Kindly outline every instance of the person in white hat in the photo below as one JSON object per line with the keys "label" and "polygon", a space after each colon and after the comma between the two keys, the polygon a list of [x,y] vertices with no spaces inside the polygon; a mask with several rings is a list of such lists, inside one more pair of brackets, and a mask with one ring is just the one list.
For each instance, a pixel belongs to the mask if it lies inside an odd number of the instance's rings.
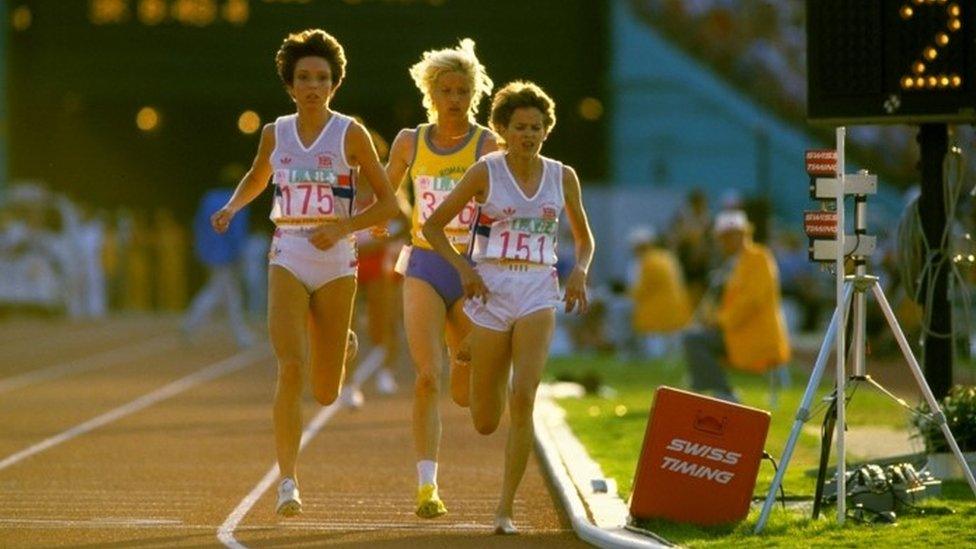
{"label": "person in white hat", "polygon": [[715,218],[714,233],[726,259],[721,268],[713,275],[706,301],[714,301],[714,307],[701,307],[698,320],[701,326],[686,333],[683,340],[693,390],[697,392],[711,391],[718,397],[737,403],[738,399],[729,384],[721,362],[725,361],[732,368],[757,373],[764,373],[787,362],[791,357],[785,322],[781,311],[779,275],[774,258],[768,248],[752,241],[752,227],[742,210],[730,210],[721,213]]}

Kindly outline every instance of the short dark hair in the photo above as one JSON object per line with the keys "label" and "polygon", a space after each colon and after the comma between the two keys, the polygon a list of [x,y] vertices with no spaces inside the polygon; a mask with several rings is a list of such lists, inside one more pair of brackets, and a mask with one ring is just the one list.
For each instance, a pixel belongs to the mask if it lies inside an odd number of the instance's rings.
{"label": "short dark hair", "polygon": [[294,70],[298,60],[304,57],[321,57],[327,60],[332,71],[333,87],[337,87],[343,80],[345,73],[346,59],[343,47],[333,36],[321,29],[308,29],[300,32],[289,34],[284,40],[275,57],[276,68],[279,77],[285,85],[291,86],[293,82]]}
{"label": "short dark hair", "polygon": [[528,81],[514,81],[507,84],[497,91],[493,97],[490,118],[491,125],[496,132],[507,127],[515,110],[519,108],[537,108],[543,114],[543,121],[546,132],[550,131],[554,126],[556,121],[554,102],[540,86]]}

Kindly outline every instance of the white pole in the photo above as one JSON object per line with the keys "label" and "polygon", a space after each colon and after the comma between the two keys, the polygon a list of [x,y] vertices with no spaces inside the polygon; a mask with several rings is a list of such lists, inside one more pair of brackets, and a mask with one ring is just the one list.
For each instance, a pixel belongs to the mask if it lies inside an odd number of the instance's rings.
{"label": "white pole", "polygon": [[846,224],[845,219],[845,142],[846,128],[842,126],[836,129],[837,162],[836,167],[837,240],[836,255],[836,290],[837,316],[839,323],[836,335],[836,420],[837,490],[837,524],[844,524],[846,511],[845,416],[845,397],[846,375],[845,355],[847,319],[847,309],[844,297],[845,265],[844,266]]}

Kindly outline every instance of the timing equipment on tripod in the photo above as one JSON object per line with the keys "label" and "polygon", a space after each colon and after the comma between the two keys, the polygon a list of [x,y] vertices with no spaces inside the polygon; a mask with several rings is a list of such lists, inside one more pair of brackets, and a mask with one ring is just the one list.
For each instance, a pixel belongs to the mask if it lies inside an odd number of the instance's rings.
{"label": "timing equipment on tripod", "polygon": [[[845,441],[847,391],[863,384],[876,389],[911,411],[910,406],[868,376],[865,360],[865,329],[867,293],[871,293],[877,302],[918,386],[932,413],[932,420],[939,426],[951,450],[962,467],[970,487],[976,495],[976,482],[947,424],[946,419],[928,384],[877,278],[868,274],[866,258],[874,249],[874,237],[867,234],[867,196],[877,191],[877,178],[869,173],[847,174],[844,165],[846,128],[838,127],[836,131],[836,148],[832,156],[829,151],[810,151],[807,160],[808,170],[813,178],[811,194],[812,198],[828,202],[823,211],[835,215],[821,224],[825,227],[819,234],[826,235],[832,225],[834,234],[828,238],[812,236],[811,259],[815,261],[833,261],[836,279],[836,307],[825,335],[781,458],[781,465],[774,477],[755,528],[756,533],[761,532],[766,523],[804,424],[811,417],[810,406],[826,366],[831,346],[836,343],[835,356],[836,373],[834,390],[827,400],[830,404],[824,422],[820,467],[814,504],[814,516],[819,513],[832,437],[836,435],[836,471],[834,487],[838,523],[844,523],[848,498]],[[845,197],[854,195],[854,234],[846,235],[845,212]],[[852,319],[852,337],[849,350],[845,340],[849,311]],[[853,274],[846,274],[848,259],[853,263]],[[834,171],[833,177],[822,177],[831,167]],[[851,365],[849,376],[847,366],[849,351]],[[829,200],[834,200],[832,213],[829,208]],[[877,480],[877,475],[872,473],[868,478]],[[851,494],[860,489],[853,486]]]}
{"label": "timing equipment on tripod", "polygon": [[[837,256],[838,198],[838,180],[835,176],[837,167],[837,151],[832,149],[807,150],[805,157],[806,170],[810,178],[810,198],[821,202],[821,210],[804,212],[804,228],[809,240],[809,260],[817,262],[834,262]],[[877,193],[877,176],[861,169],[857,174],[848,174],[844,179],[845,194],[854,194],[858,207],[866,203],[866,197]],[[873,255],[876,248],[876,236],[866,235],[866,227],[855,227],[855,238],[845,242],[844,257],[867,257]]]}

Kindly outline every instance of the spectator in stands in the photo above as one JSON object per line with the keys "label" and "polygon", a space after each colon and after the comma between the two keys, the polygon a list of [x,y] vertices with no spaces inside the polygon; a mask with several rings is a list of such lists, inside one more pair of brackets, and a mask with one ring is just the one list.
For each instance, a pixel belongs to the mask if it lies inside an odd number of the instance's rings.
{"label": "spectator in stands", "polygon": [[63,312],[68,304],[65,280],[63,276],[66,260],[70,260],[70,253],[66,255],[60,225],[60,216],[56,209],[51,208],[52,195],[41,185],[31,182],[14,184],[7,192],[0,220],[0,305],[3,309],[19,313],[37,313],[47,315]]}
{"label": "spectator in stands", "polygon": [[750,225],[744,212],[735,209],[717,215],[714,231],[725,259],[721,267],[713,274],[708,291],[698,312],[699,327],[685,334],[683,341],[693,391],[713,391],[716,397],[738,403],[738,398],[729,383],[721,362],[726,361],[733,368],[758,373],[763,373],[782,365],[790,359],[790,350],[785,322],[781,311],[778,272],[772,255],[766,247],[752,242]]}
{"label": "spectator in stands", "polygon": [[182,311],[186,305],[187,297],[187,282],[186,253],[188,244],[185,230],[176,220],[171,211],[166,208],[158,208],[155,213],[155,221],[153,242],[155,250],[155,261],[156,305],[159,310],[168,311]]}
{"label": "spectator in stands", "polygon": [[830,290],[824,287],[830,285],[831,277],[818,276],[816,268],[809,259],[804,237],[798,233],[784,232],[778,240],[775,254],[780,275],[783,296],[790,299],[796,306],[798,315],[791,327],[802,332],[813,332],[820,329],[821,312],[830,300]]}
{"label": "spectator in stands", "polygon": [[[806,114],[807,72],[805,19],[805,3],[779,0],[631,0],[629,4],[635,16],[709,65],[737,87],[749,92],[783,118],[802,125]],[[850,152],[858,157],[861,163],[905,182],[917,180],[915,131],[906,126],[849,127],[848,140]],[[974,140],[974,129],[959,125],[956,135],[963,149],[967,148],[965,142]],[[975,165],[967,170],[976,175]]]}
{"label": "spectator in stands", "polygon": [[59,192],[49,192],[46,210],[48,218],[53,224],[49,226],[52,247],[59,259],[61,279],[60,285],[64,300],[65,311],[69,318],[81,318],[85,316],[86,305],[85,300],[86,291],[84,261],[84,251],[80,240],[81,232],[81,224],[79,208],[64,194]]}
{"label": "spectator in stands", "polygon": [[710,263],[710,251],[707,236],[711,221],[707,199],[703,192],[696,188],[689,192],[686,204],[670,224],[672,229],[670,246],[676,253],[688,287],[690,303],[693,308],[697,304],[705,289]]}
{"label": "spectator in stands", "polygon": [[120,310],[122,303],[122,297],[123,283],[122,270],[124,262],[124,226],[120,224],[119,212],[110,212],[105,216],[103,244],[101,254],[101,264],[105,279],[107,304],[109,310]]}
{"label": "spectator in stands", "polygon": [[628,238],[633,252],[635,272],[629,291],[633,302],[632,325],[642,356],[658,358],[670,351],[675,334],[686,326],[691,316],[687,290],[677,259],[671,251],[661,246],[655,231],[650,227],[642,226],[634,229]]}
{"label": "spectator in stands", "polygon": [[248,236],[243,253],[243,268],[246,302],[246,309],[249,314],[258,317],[266,317],[267,310],[268,294],[267,290],[268,282],[267,262],[270,249],[270,239],[268,235],[272,231],[264,228],[252,228]]}
{"label": "spectator in stands", "polygon": [[134,210],[129,213],[129,237],[125,252],[124,277],[124,302],[123,306],[126,310],[139,311],[150,311],[153,307],[153,301],[151,281],[152,272],[151,257],[151,250],[153,238],[149,228],[145,213],[138,210]]}
{"label": "spectator in stands", "polygon": [[240,262],[248,232],[248,219],[247,210],[242,208],[232,220],[226,232],[218,233],[212,230],[210,217],[229,201],[233,193],[232,188],[218,188],[207,192],[202,198],[194,219],[195,256],[208,268],[208,281],[194,298],[184,319],[183,330],[187,336],[198,330],[213,310],[223,303],[226,307],[230,323],[239,346],[246,347],[253,343],[254,337],[246,325],[243,308],[239,270]]}
{"label": "spectator in stands", "polygon": [[104,221],[91,205],[82,203],[80,208],[79,229],[76,237],[79,244],[82,266],[81,270],[83,281],[82,285],[84,298],[83,303],[84,315],[90,318],[102,318],[107,314],[108,304],[106,282],[103,259],[105,238],[105,226]]}

